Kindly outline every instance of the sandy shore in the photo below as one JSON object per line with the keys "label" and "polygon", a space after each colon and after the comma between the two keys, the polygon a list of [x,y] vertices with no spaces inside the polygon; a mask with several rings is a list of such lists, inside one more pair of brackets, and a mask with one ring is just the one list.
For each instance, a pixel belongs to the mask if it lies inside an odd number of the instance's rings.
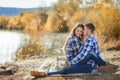
{"label": "sandy shore", "polygon": [[[19,66],[19,68],[17,72],[12,75],[2,76],[0,76],[0,80],[33,80],[30,78],[32,78],[29,73],[31,70],[35,70],[42,71],[42,70],[47,71],[51,71],[57,68],[61,68],[61,65],[63,64],[56,64],[55,60],[59,59],[59,57],[63,57],[64,56],[57,54],[59,55],[48,55],[44,57],[33,59],[29,59],[23,60],[12,62],[11,63]],[[39,78],[35,80],[119,80],[120,78],[120,55],[120,51],[105,51],[101,53],[101,55],[104,59],[112,64],[117,65],[119,66],[119,68],[116,70],[107,71],[106,73],[106,71],[100,72],[103,74],[99,76],[95,75],[85,75],[77,77],[72,76],[70,77],[71,76],[65,77],[58,77],[54,76],[53,78],[53,76],[45,78]]]}

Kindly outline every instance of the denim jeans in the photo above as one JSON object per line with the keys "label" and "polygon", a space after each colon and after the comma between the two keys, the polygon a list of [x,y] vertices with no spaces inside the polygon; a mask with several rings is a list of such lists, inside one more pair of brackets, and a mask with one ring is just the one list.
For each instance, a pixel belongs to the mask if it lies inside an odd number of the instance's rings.
{"label": "denim jeans", "polygon": [[106,64],[106,63],[100,56],[96,54],[91,52],[92,53],[90,53],[86,56],[85,57],[85,58],[77,63],[78,64],[86,64],[89,60],[93,60],[95,63],[95,64],[100,65],[101,65],[105,66]]}
{"label": "denim jeans", "polygon": [[65,74],[78,73],[88,73],[92,71],[94,69],[96,69],[96,66],[93,67],[91,64],[87,64],[87,62],[90,62],[88,61],[93,60],[96,64],[100,65],[104,65],[105,67],[106,63],[100,56],[95,54],[91,52],[91,53],[88,54],[84,59],[80,61],[76,64],[71,64],[71,66],[63,68],[63,69],[51,72],[48,72],[47,75],[49,76],[50,75],[61,74]]}
{"label": "denim jeans", "polygon": [[65,74],[78,73],[89,73],[90,72],[95,68],[91,66],[93,65],[89,64],[82,64],[84,65],[80,64],[72,64],[72,65],[68,67],[64,67],[63,69],[51,72],[48,72],[47,74],[48,76],[58,74]]}

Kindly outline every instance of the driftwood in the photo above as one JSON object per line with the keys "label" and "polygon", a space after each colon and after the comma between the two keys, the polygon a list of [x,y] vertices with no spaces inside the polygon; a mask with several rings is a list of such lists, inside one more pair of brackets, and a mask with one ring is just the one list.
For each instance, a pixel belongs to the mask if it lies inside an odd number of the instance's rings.
{"label": "driftwood", "polygon": [[11,70],[3,70],[5,71],[0,71],[0,75],[13,75],[13,71]]}
{"label": "driftwood", "polygon": [[17,65],[11,64],[4,64],[6,65],[1,65],[0,68],[0,75],[12,75],[16,72],[17,72],[19,67]]}
{"label": "driftwood", "polygon": [[106,50],[109,51],[120,50],[120,45],[117,45],[117,46],[109,48]]}

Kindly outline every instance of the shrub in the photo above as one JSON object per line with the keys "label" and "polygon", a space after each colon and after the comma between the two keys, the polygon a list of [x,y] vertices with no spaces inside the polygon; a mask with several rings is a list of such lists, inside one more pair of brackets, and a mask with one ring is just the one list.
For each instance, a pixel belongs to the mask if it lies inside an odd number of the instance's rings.
{"label": "shrub", "polygon": [[118,39],[120,38],[120,14],[119,16],[120,12],[120,9],[116,9],[113,5],[114,5],[113,3],[109,1],[104,1],[104,0],[100,3],[102,4],[99,4],[96,2],[93,7],[89,7],[81,8],[76,12],[75,13],[68,22],[67,24],[68,24],[70,28],[69,29],[70,31],[76,22],[81,22],[85,24],[85,23],[92,22],[96,27],[96,33],[102,35],[107,36],[107,38]]}
{"label": "shrub", "polygon": [[40,8],[37,13],[37,15],[40,19],[41,21],[40,23],[43,27],[46,22],[48,17],[48,11],[44,8]]}
{"label": "shrub", "polygon": [[13,16],[15,17],[10,18],[9,23],[8,21],[7,29],[11,29],[9,30],[14,29],[22,29],[21,23],[20,19],[22,19],[18,16]]}
{"label": "shrub", "polygon": [[37,17],[33,19],[32,20],[29,24],[28,23],[25,27],[24,32],[28,34],[33,38],[37,40],[41,37],[39,37],[40,35],[40,31],[43,30],[43,26],[42,26],[40,18]]}
{"label": "shrub", "polygon": [[[120,10],[117,10],[113,8],[107,8],[103,7],[100,12],[99,18],[101,22],[102,23],[97,24],[100,25],[98,27],[101,31],[102,34],[106,36],[118,39],[120,35],[120,20],[119,22],[120,18],[120,14],[119,16],[120,12]],[[101,17],[103,18],[100,18]]]}
{"label": "shrub", "polygon": [[36,17],[35,13],[31,11],[30,11],[26,13],[24,13],[21,17],[21,27],[22,25],[25,29],[25,26],[29,24],[32,20],[32,19]]}
{"label": "shrub", "polygon": [[63,32],[67,31],[68,27],[67,29],[66,22],[64,21],[63,20],[60,16],[55,13],[50,13],[52,14],[49,14],[47,21],[44,27],[45,32],[46,31],[55,32]]}
{"label": "shrub", "polygon": [[53,7],[53,12],[50,14],[49,15],[47,21],[45,25],[45,29],[43,30],[54,32],[64,32],[68,31],[69,27],[67,24],[68,20],[70,20],[71,16],[75,15],[74,14],[78,9],[80,0],[72,0],[66,1],[62,0],[58,0],[58,4],[57,2]]}
{"label": "shrub", "polygon": [[82,8],[84,9],[79,9],[78,12],[77,10],[73,16],[72,15],[67,24],[69,27],[69,31],[71,31],[71,30],[77,22],[85,23],[87,21],[86,18],[87,20],[86,15],[87,17],[86,9]]}
{"label": "shrub", "polygon": [[7,23],[8,25],[9,19],[9,18],[5,16],[0,16],[0,28],[6,28]]}
{"label": "shrub", "polygon": [[43,48],[38,41],[34,40],[31,38],[31,40],[30,38],[28,42],[27,42],[19,48],[16,52],[16,60],[28,58],[32,56],[38,55],[42,54]]}
{"label": "shrub", "polygon": [[104,2],[103,1],[102,5],[97,5],[97,8],[93,8],[89,14],[88,19],[89,17],[91,21],[96,25],[97,29],[97,33],[107,36],[109,38],[113,38],[118,39],[120,36],[120,17],[119,13],[120,15],[120,10],[115,8],[114,8],[112,3],[108,6],[104,6],[108,3]]}

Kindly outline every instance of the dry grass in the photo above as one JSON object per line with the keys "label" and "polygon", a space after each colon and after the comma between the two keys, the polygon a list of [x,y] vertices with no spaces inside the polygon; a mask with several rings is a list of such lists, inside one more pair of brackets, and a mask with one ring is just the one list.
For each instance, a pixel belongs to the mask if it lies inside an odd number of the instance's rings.
{"label": "dry grass", "polygon": [[16,51],[16,60],[19,60],[29,58],[32,56],[38,55],[42,54],[43,48],[38,41],[35,40],[35,42],[33,39],[29,39],[29,41],[27,42]]}

